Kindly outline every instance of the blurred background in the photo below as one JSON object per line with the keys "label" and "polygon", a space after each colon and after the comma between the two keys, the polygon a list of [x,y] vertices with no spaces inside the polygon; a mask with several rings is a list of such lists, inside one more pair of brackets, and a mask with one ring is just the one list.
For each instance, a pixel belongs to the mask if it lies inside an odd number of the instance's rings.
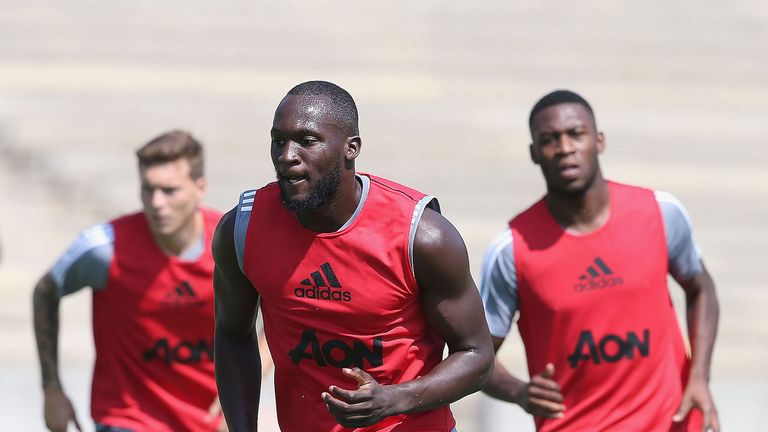
{"label": "blurred background", "polygon": [[[528,158],[527,114],[536,100],[550,90],[568,87],[589,99],[608,141],[602,164],[609,178],[672,192],[689,208],[697,238],[720,293],[721,319],[712,372],[712,387],[725,431],[765,430],[762,412],[768,401],[768,305],[766,253],[768,234],[768,144],[764,130],[768,117],[768,1],[647,1],[449,2],[432,0],[416,2],[284,1],[279,2],[178,0],[154,1],[39,0],[32,2],[0,0],[0,345],[0,413],[4,430],[43,431],[42,402],[31,320],[31,291],[36,281],[83,228],[139,208],[139,188],[134,150],[153,137],[172,128],[188,129],[204,143],[207,153],[208,205],[223,210],[233,207],[241,190],[262,185],[275,177],[268,157],[269,131],[275,106],[291,86],[310,79],[332,80],[348,90],[357,99],[364,147],[357,167],[439,196],[445,213],[464,235],[477,279],[486,245],[510,218],[542,195],[545,183]],[[94,430],[87,411],[93,353],[90,329],[90,293],[85,290],[62,301],[60,363],[65,388],[72,396],[86,432]],[[532,421],[518,408],[475,394],[454,405],[460,432],[533,430]],[[501,351],[507,365],[520,374],[527,373],[516,329]],[[262,431],[274,430],[274,405],[267,382]],[[674,301],[682,307],[681,289],[671,283]]]}

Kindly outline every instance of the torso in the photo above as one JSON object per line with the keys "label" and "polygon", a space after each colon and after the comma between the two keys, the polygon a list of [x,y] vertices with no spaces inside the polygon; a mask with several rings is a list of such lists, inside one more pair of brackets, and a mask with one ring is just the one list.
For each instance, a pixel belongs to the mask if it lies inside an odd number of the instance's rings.
{"label": "torso", "polygon": [[[359,215],[341,231],[332,233],[314,233],[300,225],[294,215],[280,205],[278,186],[273,184],[257,191],[246,239],[244,261],[245,273],[260,295],[266,335],[275,364],[275,381],[279,421],[282,430],[343,431],[328,412],[320,396],[331,384],[353,389],[355,384],[341,374],[341,367],[360,367],[382,384],[394,384],[414,379],[430,370],[441,361],[444,342],[429,329],[421,306],[419,288],[414,277],[409,254],[412,219],[423,195],[410,189],[372,176],[370,190]],[[449,408],[444,407],[428,412],[391,417],[370,428],[358,429],[369,431],[449,431],[454,424]]]}
{"label": "torso", "polygon": [[213,294],[212,281],[213,261],[209,244],[220,214],[203,208],[205,223],[205,251],[195,261],[186,261],[164,255],[154,242],[144,215],[139,213],[112,221],[115,234],[114,253],[105,289],[93,293],[93,326],[97,355],[92,388],[92,414],[97,423],[138,431],[212,431],[215,426],[204,421],[208,409],[217,394],[213,368]]}
{"label": "torso", "polygon": [[525,345],[530,375],[541,372],[549,361],[555,365],[555,379],[561,386],[567,409],[563,419],[545,421],[537,418],[537,427],[543,431],[558,430],[668,430],[681,396],[687,362],[681,335],[666,283],[667,261],[663,222],[652,191],[610,182],[610,216],[604,225],[590,234],[574,235],[563,230],[550,215],[543,200],[511,221],[515,265],[517,269],[520,314],[519,327]]}

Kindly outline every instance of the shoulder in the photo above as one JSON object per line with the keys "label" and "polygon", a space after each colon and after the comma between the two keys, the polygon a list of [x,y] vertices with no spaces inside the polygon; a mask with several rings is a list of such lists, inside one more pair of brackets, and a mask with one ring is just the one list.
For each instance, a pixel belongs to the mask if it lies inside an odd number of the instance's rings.
{"label": "shoulder", "polygon": [[419,222],[414,241],[414,247],[420,249],[430,249],[435,248],[439,249],[447,245],[457,241],[464,243],[455,227],[441,214],[431,208],[426,208]]}
{"label": "shoulder", "polygon": [[359,176],[369,178],[372,186],[393,196],[412,203],[416,203],[417,207],[428,207],[440,213],[440,206],[436,197],[431,195],[426,194],[414,188],[380,177],[369,174],[362,173],[358,173]]}
{"label": "shoulder", "polygon": [[115,236],[113,222],[106,222],[91,226],[81,231],[75,240],[66,251],[63,258],[69,257],[71,260],[75,260],[84,254],[96,248],[105,246],[114,247]]}
{"label": "shoulder", "polygon": [[543,219],[544,213],[548,211],[546,204],[545,197],[542,197],[530,206],[513,217],[509,222],[510,226],[516,229],[524,229],[530,227],[535,227],[539,226]]}
{"label": "shoulder", "polygon": [[200,210],[204,218],[208,222],[213,221],[214,223],[219,221],[223,214],[218,210],[204,206],[200,206]]}
{"label": "shoulder", "polygon": [[114,227],[118,227],[128,225],[134,225],[134,224],[146,222],[146,217],[142,211],[135,211],[135,212],[124,214],[113,219],[106,223],[108,223]]}
{"label": "shoulder", "polygon": [[654,196],[661,212],[666,226],[672,223],[690,226],[691,224],[690,216],[685,207],[679,199],[671,193],[662,191],[654,191]]}
{"label": "shoulder", "polygon": [[486,252],[486,256],[488,259],[495,260],[503,251],[512,247],[513,243],[512,232],[511,228],[507,227],[497,234],[490,242],[487,248]]}
{"label": "shoulder", "polygon": [[109,268],[114,252],[115,233],[112,221],[91,226],[81,231],[75,240],[53,266],[50,272],[51,277],[58,286],[62,286],[68,274],[73,267],[77,267],[79,262],[88,261],[88,268]]}
{"label": "shoulder", "polygon": [[228,211],[221,216],[214,232],[212,242],[212,251],[214,259],[218,262],[223,259],[230,258],[234,253],[234,228],[239,206],[236,207]]}
{"label": "shoulder", "polygon": [[685,212],[685,209],[682,203],[676,196],[669,192],[663,191],[653,191],[654,196],[660,207],[665,208],[673,208],[681,212]]}

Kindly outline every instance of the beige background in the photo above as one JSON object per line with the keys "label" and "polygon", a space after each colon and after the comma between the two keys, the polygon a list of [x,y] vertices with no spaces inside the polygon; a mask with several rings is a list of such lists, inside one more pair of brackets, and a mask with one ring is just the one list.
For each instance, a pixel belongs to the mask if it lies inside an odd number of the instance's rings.
{"label": "beige background", "polygon": [[[207,203],[222,210],[233,206],[241,189],[262,185],[274,176],[268,156],[268,134],[275,105],[292,85],[310,79],[326,79],[344,86],[358,101],[364,145],[358,167],[440,196],[445,213],[465,236],[476,277],[487,242],[503,227],[506,220],[541,195],[544,188],[539,172],[528,160],[526,117],[536,99],[554,88],[575,89],[591,101],[608,144],[602,163],[609,178],[674,192],[689,208],[699,242],[718,285],[722,308],[721,329],[714,359],[712,384],[726,430],[762,430],[760,411],[768,402],[768,332],[766,276],[768,201],[766,122],[768,118],[768,3],[759,0],[707,1],[462,2],[359,2],[149,1],[41,0],[34,2],[0,0],[0,235],[3,256],[0,268],[0,409],[4,430],[43,430],[38,374],[31,328],[31,287],[80,229],[138,207],[138,186],[133,151],[148,139],[170,128],[188,128],[206,144],[210,191]],[[63,301],[61,347],[62,375],[86,428],[91,354],[89,295],[85,291]],[[475,395],[455,405],[460,431],[531,430],[531,421],[518,409]],[[517,333],[502,354],[515,371],[525,370]],[[672,286],[676,302],[680,304],[679,288]],[[268,395],[263,410],[274,409]]]}

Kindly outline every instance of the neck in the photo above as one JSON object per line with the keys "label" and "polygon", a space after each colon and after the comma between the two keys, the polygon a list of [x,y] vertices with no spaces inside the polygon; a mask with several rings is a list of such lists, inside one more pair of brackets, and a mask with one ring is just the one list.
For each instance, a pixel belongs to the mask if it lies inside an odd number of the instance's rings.
{"label": "neck", "polygon": [[354,213],[361,198],[362,192],[362,187],[353,171],[350,176],[342,179],[336,192],[321,206],[315,209],[297,212],[296,215],[300,223],[306,228],[315,232],[335,232],[345,224]]}
{"label": "neck", "polygon": [[204,226],[204,222],[202,212],[198,210],[190,220],[180,228],[177,232],[167,235],[154,234],[154,238],[158,246],[166,255],[173,256],[178,256],[190,248],[200,239],[203,234]]}
{"label": "neck", "polygon": [[610,215],[610,195],[607,181],[602,176],[599,171],[588,188],[579,193],[568,193],[549,189],[546,198],[547,207],[555,220],[565,230],[581,234],[587,234],[600,228],[607,220]]}

